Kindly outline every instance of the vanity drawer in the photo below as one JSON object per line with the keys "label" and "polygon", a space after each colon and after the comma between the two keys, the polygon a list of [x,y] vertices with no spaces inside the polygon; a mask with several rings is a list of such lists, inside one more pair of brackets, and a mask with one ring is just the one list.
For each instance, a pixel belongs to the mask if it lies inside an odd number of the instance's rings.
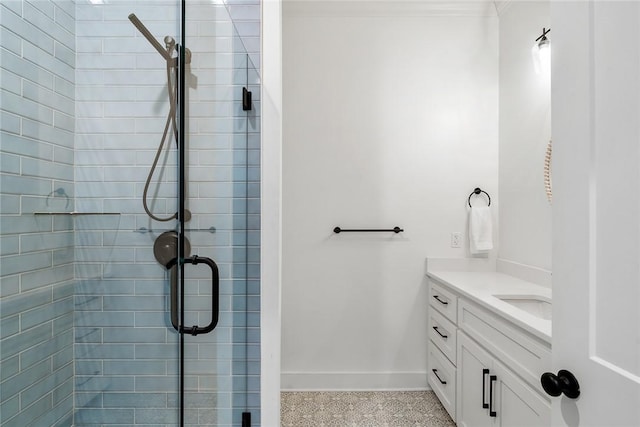
{"label": "vanity drawer", "polygon": [[455,364],[457,347],[456,344],[456,326],[438,312],[435,310],[430,310],[428,326],[428,332],[429,338],[433,344],[439,348],[452,364]]}
{"label": "vanity drawer", "polygon": [[551,349],[549,344],[544,343],[506,320],[488,310],[466,301],[460,301],[458,308],[459,327],[492,353],[505,365],[520,376],[538,391],[544,395],[539,379],[541,374],[551,370]]}
{"label": "vanity drawer", "polygon": [[432,341],[429,346],[429,363],[428,382],[444,407],[455,422],[456,394],[456,367],[442,354]]}
{"label": "vanity drawer", "polygon": [[430,285],[429,294],[430,305],[435,308],[449,320],[455,324],[456,323],[457,309],[457,299],[456,295],[432,279],[430,277],[429,281]]}

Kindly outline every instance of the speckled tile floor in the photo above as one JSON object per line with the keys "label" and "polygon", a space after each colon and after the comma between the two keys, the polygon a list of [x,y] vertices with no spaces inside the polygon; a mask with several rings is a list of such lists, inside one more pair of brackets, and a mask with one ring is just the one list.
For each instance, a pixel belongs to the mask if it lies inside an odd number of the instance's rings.
{"label": "speckled tile floor", "polygon": [[335,392],[281,392],[281,427],[288,427],[455,427],[455,425],[432,391],[380,392],[359,392],[337,391]]}

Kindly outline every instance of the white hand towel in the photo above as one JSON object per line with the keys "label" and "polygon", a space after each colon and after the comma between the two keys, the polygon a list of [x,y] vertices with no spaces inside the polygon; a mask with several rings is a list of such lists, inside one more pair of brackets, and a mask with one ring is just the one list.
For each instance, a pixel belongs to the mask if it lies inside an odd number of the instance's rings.
{"label": "white hand towel", "polygon": [[470,209],[469,220],[469,229],[470,253],[473,254],[485,253],[492,249],[493,249],[492,236],[492,220],[490,208],[486,206],[484,207],[473,207]]}

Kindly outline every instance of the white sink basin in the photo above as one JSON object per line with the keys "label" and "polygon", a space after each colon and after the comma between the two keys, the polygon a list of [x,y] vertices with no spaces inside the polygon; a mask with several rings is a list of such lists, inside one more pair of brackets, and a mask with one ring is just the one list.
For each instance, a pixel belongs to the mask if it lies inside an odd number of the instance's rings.
{"label": "white sink basin", "polygon": [[498,299],[511,305],[532,315],[545,320],[551,320],[552,316],[552,304],[550,299],[543,296],[535,295],[493,295]]}

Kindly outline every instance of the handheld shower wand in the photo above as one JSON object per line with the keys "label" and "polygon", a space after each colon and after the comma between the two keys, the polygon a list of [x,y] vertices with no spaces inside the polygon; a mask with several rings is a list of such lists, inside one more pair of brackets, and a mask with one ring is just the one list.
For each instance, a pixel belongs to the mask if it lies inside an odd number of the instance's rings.
{"label": "handheld shower wand", "polygon": [[[173,37],[167,35],[164,39],[166,48],[164,48],[138,18],[135,14],[131,13],[128,17],[131,22],[150,43],[161,55],[166,60],[167,80],[167,85],[170,107],[162,137],[143,190],[143,206],[149,217],[157,221],[169,221],[178,217],[177,213],[167,217],[159,217],[152,213],[147,204],[147,196],[153,175],[167,138],[168,134],[172,134],[178,143],[175,111],[176,113],[176,93],[177,87],[172,84],[172,75],[175,75],[177,63],[177,58],[171,55],[176,49],[176,43]],[[185,49],[185,63],[190,63],[191,53],[188,49]],[[191,213],[187,208],[184,213],[186,222],[191,218]]]}
{"label": "handheld shower wand", "polygon": [[[161,44],[157,41],[151,33],[137,17],[135,14],[131,13],[128,17],[132,23],[140,32],[167,61],[170,61],[172,58],[168,51],[164,49]],[[166,37],[165,40],[166,43]]]}
{"label": "handheld shower wand", "polygon": [[[137,17],[133,12],[127,17],[132,23],[167,62],[175,62],[175,58],[171,57],[171,53],[175,47],[175,40],[169,36],[164,37],[166,48],[165,50],[146,27]],[[185,49],[185,63],[188,64],[191,62],[191,52],[189,49]]]}

